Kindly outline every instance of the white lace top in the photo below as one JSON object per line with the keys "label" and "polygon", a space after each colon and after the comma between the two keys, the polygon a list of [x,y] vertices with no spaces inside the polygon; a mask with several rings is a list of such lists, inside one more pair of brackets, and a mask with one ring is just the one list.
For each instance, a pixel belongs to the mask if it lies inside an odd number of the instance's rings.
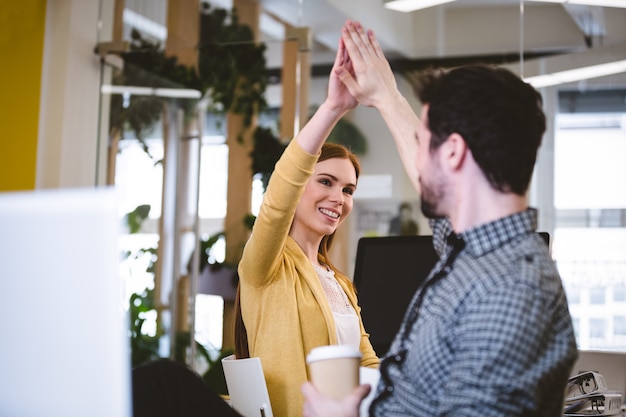
{"label": "white lace top", "polygon": [[360,345],[360,329],[358,317],[347,296],[337,281],[334,271],[330,270],[314,265],[322,286],[330,305],[331,310],[334,316],[337,333],[338,344],[347,344],[359,349]]}

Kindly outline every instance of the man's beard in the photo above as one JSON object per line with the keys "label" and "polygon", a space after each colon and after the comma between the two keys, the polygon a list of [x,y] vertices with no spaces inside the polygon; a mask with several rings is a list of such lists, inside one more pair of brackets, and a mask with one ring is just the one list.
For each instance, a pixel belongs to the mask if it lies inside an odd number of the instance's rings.
{"label": "man's beard", "polygon": [[421,193],[420,202],[421,210],[424,216],[430,219],[433,219],[445,217],[445,215],[439,211],[439,203],[441,202],[443,193],[442,190],[442,186],[429,187],[420,180],[421,188]]}
{"label": "man's beard", "polygon": [[439,214],[436,210],[436,205],[429,201],[423,198],[422,197],[420,201],[421,205],[421,210],[423,214],[426,218],[433,219],[444,217],[443,215]]}

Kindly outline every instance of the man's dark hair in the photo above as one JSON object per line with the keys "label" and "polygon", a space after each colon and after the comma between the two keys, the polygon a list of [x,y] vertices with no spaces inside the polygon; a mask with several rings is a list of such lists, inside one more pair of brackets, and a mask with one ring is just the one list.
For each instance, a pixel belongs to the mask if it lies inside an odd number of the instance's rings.
{"label": "man's dark hair", "polygon": [[494,189],[524,195],[530,183],[539,146],[546,128],[546,121],[542,106],[542,98],[534,88],[507,69],[484,65],[471,65],[448,70],[425,70],[419,77],[414,91],[421,102],[429,105],[428,116],[428,127],[432,133],[431,150],[438,148],[452,133],[458,133],[464,138],[475,160]]}

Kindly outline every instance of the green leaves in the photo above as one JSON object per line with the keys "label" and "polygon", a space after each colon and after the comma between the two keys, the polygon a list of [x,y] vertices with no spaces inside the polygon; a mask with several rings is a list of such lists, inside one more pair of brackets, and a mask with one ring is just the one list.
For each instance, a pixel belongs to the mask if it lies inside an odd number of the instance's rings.
{"label": "green leaves", "polygon": [[254,40],[254,35],[250,27],[239,22],[236,8],[231,12],[217,8],[212,10],[208,3],[204,3],[200,16],[200,43],[198,49],[198,72],[207,96],[217,111],[230,111],[243,115],[244,128],[251,126],[253,115],[265,109],[267,105],[264,95],[268,81],[265,56],[265,45]]}
{"label": "green leaves", "polygon": [[250,154],[252,158],[252,168],[253,174],[260,174],[264,190],[266,189],[271,175],[274,169],[276,163],[284,151],[286,145],[281,144],[269,128],[257,127],[253,135],[254,147]]}
{"label": "green leaves", "polygon": [[131,365],[134,367],[147,362],[159,358],[158,351],[159,342],[162,332],[157,329],[156,335],[148,335],[144,328],[147,313],[155,309],[154,304],[154,294],[152,289],[146,289],[142,294],[131,294],[129,307],[130,325],[131,357]]}
{"label": "green leaves", "polygon": [[150,209],[150,205],[139,205],[132,211],[127,214],[126,218],[130,234],[139,232],[142,222],[148,217]]}

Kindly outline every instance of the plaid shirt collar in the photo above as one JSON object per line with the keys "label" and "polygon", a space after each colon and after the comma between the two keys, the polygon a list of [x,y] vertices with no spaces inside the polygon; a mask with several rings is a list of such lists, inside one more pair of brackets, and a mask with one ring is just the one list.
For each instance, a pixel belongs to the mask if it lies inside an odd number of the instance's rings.
{"label": "plaid shirt collar", "polygon": [[[522,235],[534,233],[537,227],[537,210],[533,208],[527,208],[526,210],[501,218],[491,222],[474,227],[465,231],[459,235],[463,240],[465,244],[465,248],[472,256],[477,257],[492,251],[500,247],[504,244]],[[448,219],[430,220],[430,224],[433,231],[433,246],[440,256],[447,252],[451,248],[449,236],[454,235],[451,225]]]}

